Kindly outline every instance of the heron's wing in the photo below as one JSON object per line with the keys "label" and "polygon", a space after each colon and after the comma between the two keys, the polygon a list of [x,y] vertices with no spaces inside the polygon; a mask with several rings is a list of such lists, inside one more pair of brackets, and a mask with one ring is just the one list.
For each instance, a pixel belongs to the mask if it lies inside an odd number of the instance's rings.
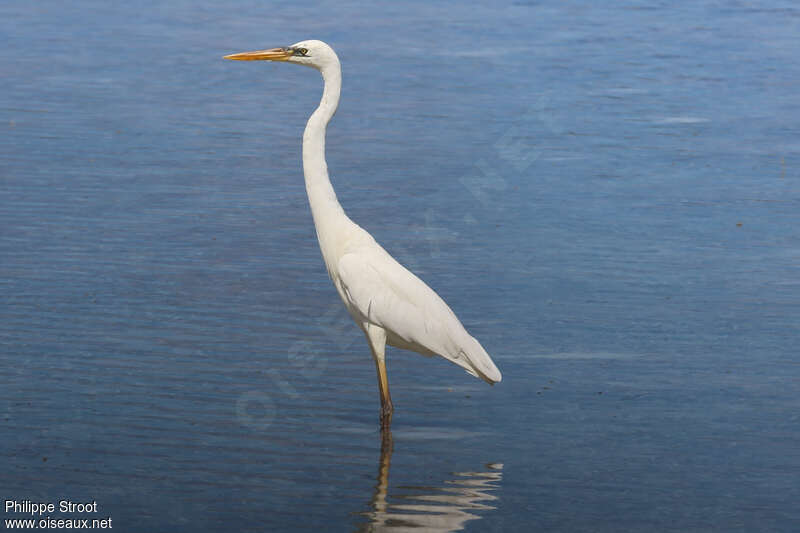
{"label": "heron's wing", "polygon": [[346,303],[367,321],[383,328],[392,336],[401,340],[404,345],[422,353],[437,354],[461,366],[470,373],[491,382],[500,381],[500,374],[490,357],[475,339],[470,336],[448,305],[425,283],[395,260],[378,244],[343,255],[338,262],[338,274]]}
{"label": "heron's wing", "polygon": [[418,278],[389,256],[363,250],[346,254],[338,261],[338,272],[347,303],[369,322],[381,327],[410,344],[420,344],[437,353],[436,339],[430,339],[430,332],[436,329],[435,317],[436,313],[432,306],[443,306],[449,311],[443,301]]}

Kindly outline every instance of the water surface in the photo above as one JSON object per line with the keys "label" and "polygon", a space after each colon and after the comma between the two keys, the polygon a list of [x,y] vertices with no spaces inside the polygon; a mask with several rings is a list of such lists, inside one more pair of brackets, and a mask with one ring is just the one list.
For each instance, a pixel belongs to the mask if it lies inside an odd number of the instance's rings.
{"label": "water surface", "polygon": [[[631,1],[604,8],[592,2],[400,3],[385,6],[335,2],[270,5],[254,2],[8,2],[1,4],[0,173],[0,443],[4,500],[95,501],[120,531],[457,531],[794,531],[800,518],[799,325],[800,101],[797,96],[800,10],[790,2],[701,2],[680,6]],[[343,100],[328,133],[328,162],[340,200],[351,216],[440,293],[494,358],[505,379],[491,388],[444,361],[390,350],[389,372],[395,406],[393,447],[380,446],[376,377],[367,346],[339,303],[319,255],[300,170],[300,133],[322,90],[316,72],[286,65],[225,62],[226,53],[291,43],[317,37],[334,45],[344,64]]]}

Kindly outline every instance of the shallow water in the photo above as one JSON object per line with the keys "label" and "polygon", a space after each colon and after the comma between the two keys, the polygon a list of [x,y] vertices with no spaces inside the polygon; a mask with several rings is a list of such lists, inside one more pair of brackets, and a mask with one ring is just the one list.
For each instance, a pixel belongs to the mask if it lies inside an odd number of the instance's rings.
{"label": "shallow water", "polygon": [[[793,531],[800,520],[799,317],[800,101],[797,97],[800,10],[789,2],[698,2],[687,8],[633,1],[606,9],[590,2],[512,2],[482,7],[408,2],[366,7],[354,3],[288,4],[184,2],[126,4],[5,1],[0,7],[2,85],[0,92],[0,445],[4,500],[91,501],[121,531],[456,531]],[[299,135],[322,89],[316,72],[284,65],[235,63],[220,60],[227,53],[321,37],[336,47],[344,66],[343,100],[328,135],[328,162],[340,200],[353,218],[438,291],[493,356],[505,379],[491,388],[444,361],[390,350],[389,373],[395,406],[393,446],[381,445],[374,369],[366,344],[342,308],[321,262],[302,181]]]}

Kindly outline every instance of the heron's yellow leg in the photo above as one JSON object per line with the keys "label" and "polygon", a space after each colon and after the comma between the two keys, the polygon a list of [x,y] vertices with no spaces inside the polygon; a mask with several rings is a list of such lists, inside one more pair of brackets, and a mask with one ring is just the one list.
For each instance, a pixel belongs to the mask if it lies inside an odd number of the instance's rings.
{"label": "heron's yellow leg", "polygon": [[387,428],[390,426],[393,409],[389,388],[388,379],[385,362],[385,359],[376,359],[376,365],[378,376],[381,406],[381,426]]}
{"label": "heron's yellow leg", "polygon": [[381,406],[381,411],[380,416],[382,429],[387,429],[390,427],[393,408],[390,393],[385,361],[386,332],[383,328],[369,323],[364,329],[367,336],[376,366],[380,396]]}

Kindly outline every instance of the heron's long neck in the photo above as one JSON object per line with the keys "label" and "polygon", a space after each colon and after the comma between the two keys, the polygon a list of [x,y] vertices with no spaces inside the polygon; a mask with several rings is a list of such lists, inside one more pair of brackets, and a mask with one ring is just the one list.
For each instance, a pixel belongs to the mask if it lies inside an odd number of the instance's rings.
{"label": "heron's long neck", "polygon": [[319,106],[308,120],[303,137],[303,165],[307,192],[316,229],[321,248],[327,262],[333,236],[337,227],[348,219],[339,203],[329,178],[325,156],[325,145],[326,127],[336,110],[339,102],[341,86],[341,68],[336,64],[321,70],[324,81],[324,90]]}

